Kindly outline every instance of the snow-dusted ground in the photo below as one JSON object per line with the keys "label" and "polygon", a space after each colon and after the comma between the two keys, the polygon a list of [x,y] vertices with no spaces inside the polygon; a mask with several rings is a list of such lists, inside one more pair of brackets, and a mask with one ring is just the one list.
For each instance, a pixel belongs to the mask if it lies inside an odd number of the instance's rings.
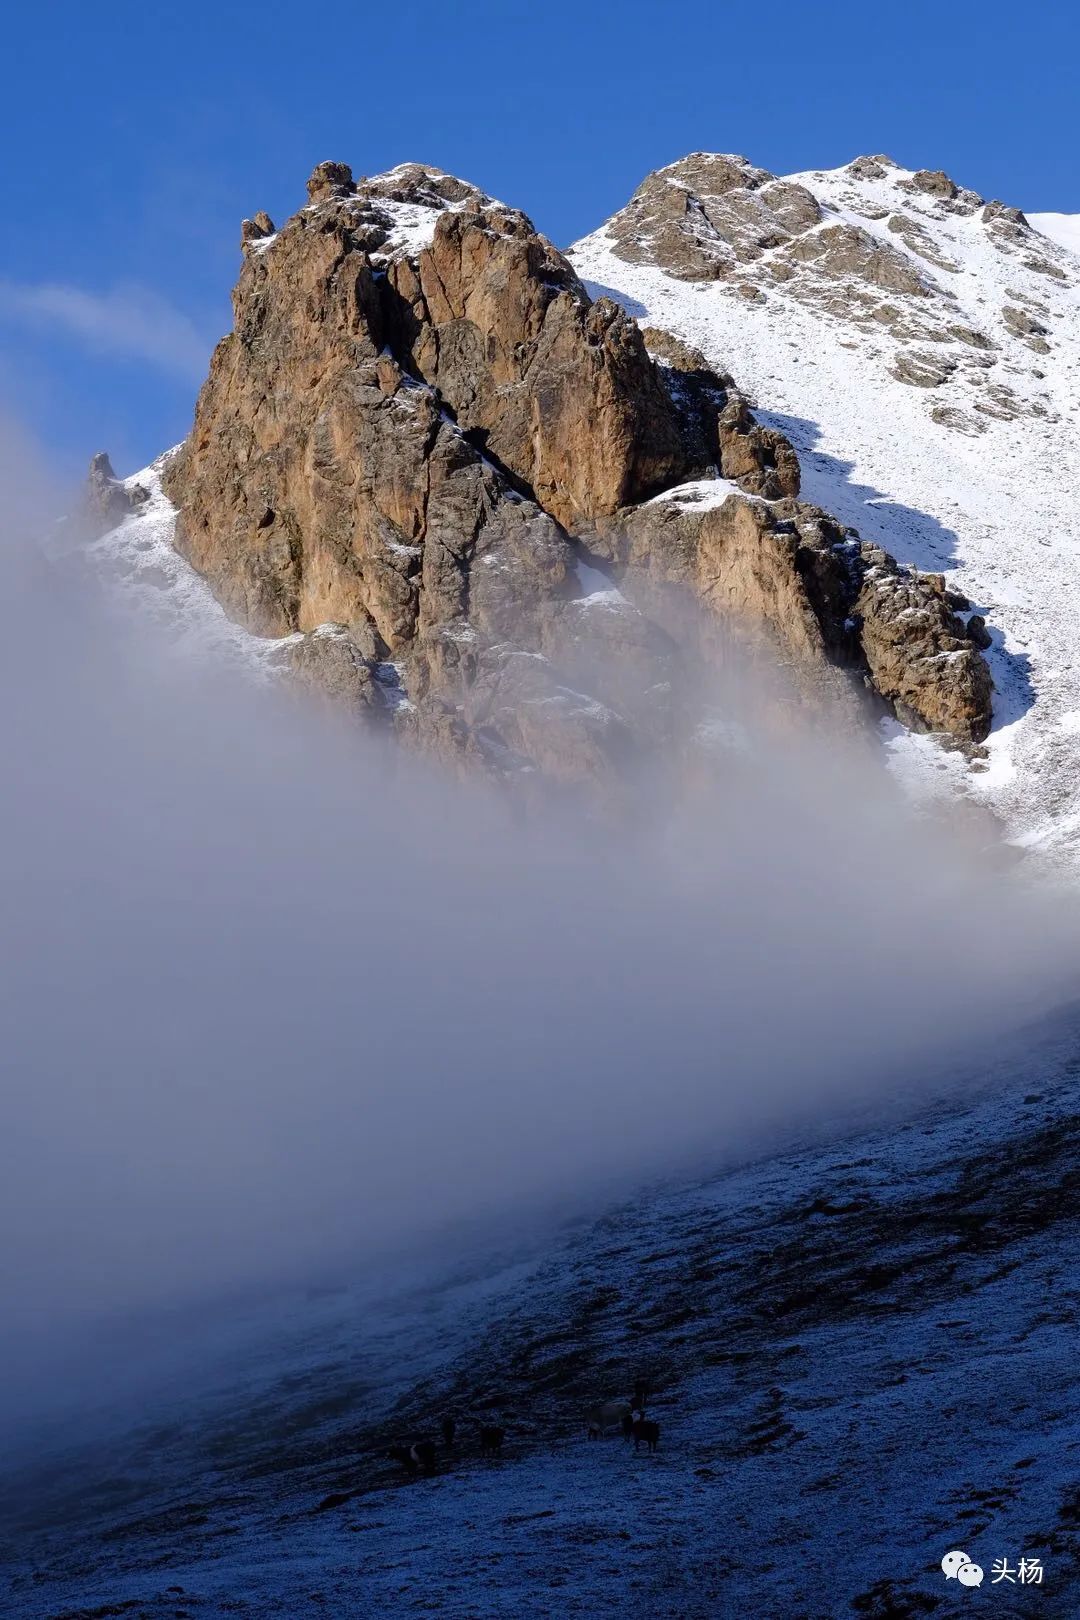
{"label": "snow-dusted ground", "polygon": [[[0,1473],[2,1613],[14,1620],[89,1620],[90,1616],[274,1617],[604,1615],[693,1620],[754,1613],[780,1620],[961,1614],[974,1601],[1008,1616],[1079,1613],[1077,1334],[1080,1038],[1074,1022],[1002,1056],[977,1089],[914,1118],[846,1129],[695,1185],[662,1190],[521,1248],[483,1253],[457,1265],[248,1308],[214,1374],[175,1376],[170,1392],[143,1397],[138,1422],[101,1416],[97,1438],[76,1443],[72,1431],[39,1446],[34,1463]],[[627,1394],[639,1374],[655,1380],[651,1410],[663,1430],[657,1455],[584,1438],[580,1414],[597,1397]],[[459,1440],[432,1478],[406,1479],[384,1453],[394,1439],[433,1433],[448,1410],[459,1418]],[[979,1598],[946,1586],[938,1561],[957,1546],[987,1571]],[[989,1580],[995,1559],[1042,1561],[1040,1590]],[[506,1425],[505,1455],[493,1462],[477,1455],[480,1418]]]}
{"label": "snow-dusted ground", "polygon": [[[964,214],[910,187],[911,172],[894,167],[881,178],[854,178],[846,168],[788,176],[814,193],[825,213],[816,231],[853,223],[908,260],[929,292],[917,297],[877,288],[880,303],[899,311],[909,333],[843,310],[842,286],[810,261],[773,280],[769,263],[785,249],[768,250],[730,279],[679,281],[652,264],[630,264],[616,255],[608,226],[579,242],[569,256],[592,290],[621,298],[642,323],[665,327],[700,349],[751,394],[763,419],[783,428],[797,447],[804,472],[804,494],[922,570],[943,572],[986,616],[995,641],[990,656],[997,691],[988,770],[963,774],[954,763],[942,773],[994,807],[1016,841],[1074,858],[1080,847],[1080,237],[1075,217],[1038,215],[1027,248],[983,222],[981,207]],[[939,386],[914,386],[891,375],[899,353],[913,344],[959,363]],[[1048,352],[1038,352],[1003,324],[1005,307],[1030,315],[1045,329]],[[937,769],[931,744],[904,742],[908,765]],[[986,348],[953,340],[950,326],[986,337]],[[925,234],[904,237],[886,223],[900,215]],[[937,319],[939,336],[924,336]]]}
{"label": "snow-dusted ground", "polygon": [[[130,490],[138,486],[149,494],[144,504],[115,529],[59,558],[67,568],[85,566],[94,582],[108,587],[112,601],[129,614],[152,643],[197,657],[213,658],[219,665],[237,665],[254,674],[271,676],[283,641],[255,636],[229,619],[204,580],[174,548],[176,510],[162,489],[161,475],[175,449],[121,482]],[[68,546],[66,530],[58,530],[58,544]]]}

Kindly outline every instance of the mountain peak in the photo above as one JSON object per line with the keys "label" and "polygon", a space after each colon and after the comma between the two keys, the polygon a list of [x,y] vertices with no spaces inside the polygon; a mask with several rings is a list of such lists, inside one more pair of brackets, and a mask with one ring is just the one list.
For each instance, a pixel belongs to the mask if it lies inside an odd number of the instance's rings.
{"label": "mountain peak", "polygon": [[[1072,544],[1075,498],[1068,470],[1076,428],[1075,376],[1080,368],[1080,258],[1068,245],[1080,240],[1074,221],[1034,215],[979,195],[941,169],[908,169],[882,154],[857,157],[841,168],[772,176],[742,158],[693,154],[645,179],[625,207],[568,253],[581,278],[622,298],[643,323],[671,334],[737,375],[764,418],[789,436],[801,459],[805,494],[918,570],[942,576],[987,650],[997,690],[988,759],[958,785],[987,804],[1024,840],[1077,839],[1080,815],[1060,816],[1063,775],[1080,782],[1080,612]],[[921,753],[904,745],[915,774],[927,777]]]}
{"label": "mountain peak", "polygon": [[[310,176],[307,202],[278,231],[264,214],[249,222],[230,335],[217,347],[188,442],[164,470],[164,489],[179,509],[175,542],[235,620],[257,636],[280,639],[282,663],[304,682],[343,695],[355,712],[452,757],[535,780],[617,782],[637,749],[671,748],[704,700],[694,672],[719,620],[768,647],[792,674],[786,703],[867,718],[867,687],[908,723],[977,746],[989,725],[989,675],[940,580],[904,572],[887,552],[798,498],[799,462],[780,427],[759,423],[723,368],[584,288],[572,265],[519,213],[437,167],[412,162],[358,181],[347,164],[324,162]],[[699,154],[654,185],[679,198],[691,181],[741,198],[752,191],[794,230],[803,194],[740,160]]]}

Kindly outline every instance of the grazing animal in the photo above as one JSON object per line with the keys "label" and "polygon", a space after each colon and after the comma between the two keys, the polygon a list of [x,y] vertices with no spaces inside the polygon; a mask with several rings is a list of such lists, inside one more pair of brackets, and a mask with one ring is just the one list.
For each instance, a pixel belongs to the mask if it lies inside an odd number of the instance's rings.
{"label": "grazing animal", "polygon": [[634,1422],[641,1416],[640,1412],[635,1411],[626,1413],[621,1420],[621,1426],[623,1437],[628,1440],[632,1437]]}
{"label": "grazing animal", "polygon": [[625,1401],[609,1400],[588,1409],[584,1416],[589,1439],[596,1439],[612,1428],[622,1428],[625,1419],[631,1417],[631,1409]]}
{"label": "grazing animal", "polygon": [[483,1425],[480,1429],[480,1438],[481,1456],[496,1456],[500,1454],[505,1431],[502,1427],[491,1425]]}
{"label": "grazing animal", "polygon": [[656,1452],[660,1431],[659,1424],[655,1421],[639,1417],[633,1424],[632,1429],[635,1453],[642,1442],[647,1443],[649,1452]]}
{"label": "grazing animal", "polygon": [[453,1417],[447,1416],[442,1419],[441,1428],[444,1445],[448,1448],[453,1447],[456,1430],[456,1424]]}
{"label": "grazing animal", "polygon": [[408,1446],[398,1445],[389,1448],[388,1456],[402,1464],[410,1475],[414,1476],[421,1470],[428,1475],[435,1472],[437,1459],[436,1446],[431,1440],[423,1439]]}

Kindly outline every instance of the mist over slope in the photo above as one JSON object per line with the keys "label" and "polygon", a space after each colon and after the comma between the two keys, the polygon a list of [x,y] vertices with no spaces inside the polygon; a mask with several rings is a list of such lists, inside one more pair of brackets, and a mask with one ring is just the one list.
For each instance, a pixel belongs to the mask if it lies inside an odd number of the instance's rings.
{"label": "mist over slope", "polygon": [[[805,493],[918,569],[941,572],[987,622],[995,695],[988,770],[955,771],[953,788],[995,808],[1017,842],[1072,861],[1076,844],[1080,682],[1076,643],[1077,378],[1080,374],[1080,264],[1067,220],[1027,221],[1019,210],[980,197],[938,171],[910,171],[886,158],[861,158],[835,171],[810,171],[777,179],[742,158],[697,153],[648,177],[627,207],[569,252],[589,286],[620,298],[642,323],[670,330],[734,372],[771,424],[787,433],[801,456]],[[940,762],[908,738],[903,750],[937,769]]]}
{"label": "mist over slope", "polygon": [[755,682],[726,666],[723,698],[755,743],[727,750],[719,774],[624,833],[560,813],[521,819],[500,798],[366,739],[347,723],[243,677],[201,645],[140,632],[78,568],[22,548],[2,652],[7,697],[0,722],[9,772],[0,817],[5,904],[0,1014],[7,1075],[0,1189],[6,1366],[24,1371],[49,1338],[92,1316],[305,1273],[328,1256],[378,1254],[462,1219],[495,1219],[502,1210],[583,1208],[647,1177],[726,1155],[849,1100],[919,1089],[940,1064],[1072,991],[1076,929],[1051,892],[1024,886],[955,834],[913,820],[875,764],[814,732],[773,741],[754,729]]}

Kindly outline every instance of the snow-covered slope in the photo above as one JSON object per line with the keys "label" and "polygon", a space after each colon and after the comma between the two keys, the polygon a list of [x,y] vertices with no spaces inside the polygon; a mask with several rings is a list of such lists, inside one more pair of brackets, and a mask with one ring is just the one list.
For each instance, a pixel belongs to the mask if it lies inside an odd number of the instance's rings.
{"label": "snow-covered slope", "polygon": [[[159,643],[199,657],[213,657],[265,676],[273,671],[280,655],[281,641],[255,636],[228,618],[207,584],[174,547],[177,512],[162,489],[161,475],[175,448],[147,467],[121,481],[124,489],[145,492],[146,499],[115,527],[80,547],[75,556],[84,561],[94,578],[110,588],[114,603],[131,613],[137,624]],[[60,546],[68,544],[66,531],[60,530]]]}
{"label": "snow-covered slope", "polygon": [[1075,254],[1080,255],[1080,215],[1073,215],[1050,212],[1028,214],[1029,222],[1037,231],[1068,249]]}
{"label": "snow-covered slope", "polygon": [[[1013,840],[1070,858],[1080,850],[1080,242],[1076,218],[1023,215],[958,188],[945,175],[913,173],[882,159],[860,159],[842,170],[805,172],[779,181],[741,160],[698,155],[651,176],[628,207],[569,253],[586,283],[621,300],[642,323],[670,330],[734,375],[767,420],[784,429],[801,453],[805,495],[919,569],[942,573],[987,619],[996,692],[989,761],[970,770],[956,762],[938,768],[1001,815]],[[934,763],[932,746],[905,738],[901,752]]]}
{"label": "snow-covered slope", "polygon": [[[130,1399],[125,1418],[102,1412],[92,1438],[60,1422],[28,1461],[0,1458],[0,1609],[13,1620],[90,1620],[94,1616],[351,1620],[355,1614],[704,1620],[749,1613],[775,1620],[901,1619],[961,1613],[939,1567],[945,1552],[961,1547],[982,1567],[995,1616],[1078,1613],[1076,1288],[1077,1032],[1069,1023],[995,1062],[985,1093],[942,1101],[927,1116],[818,1141],[694,1186],[664,1190],[531,1244],[383,1280],[338,1278],[335,1290],[240,1306],[205,1325],[216,1367],[184,1366],[185,1319],[169,1324],[179,1363],[166,1390]],[[652,1378],[660,1450],[636,1453],[616,1435],[589,1445],[581,1415],[595,1398],[628,1394],[639,1374]],[[385,1455],[392,1440],[437,1434],[446,1412],[456,1413],[459,1434],[431,1477],[409,1480]],[[500,1458],[479,1456],[477,1424],[496,1421],[508,1430]],[[1040,1595],[1015,1584],[1021,1556],[1041,1563]],[[990,1580],[999,1559],[1014,1570],[1012,1585]]]}

